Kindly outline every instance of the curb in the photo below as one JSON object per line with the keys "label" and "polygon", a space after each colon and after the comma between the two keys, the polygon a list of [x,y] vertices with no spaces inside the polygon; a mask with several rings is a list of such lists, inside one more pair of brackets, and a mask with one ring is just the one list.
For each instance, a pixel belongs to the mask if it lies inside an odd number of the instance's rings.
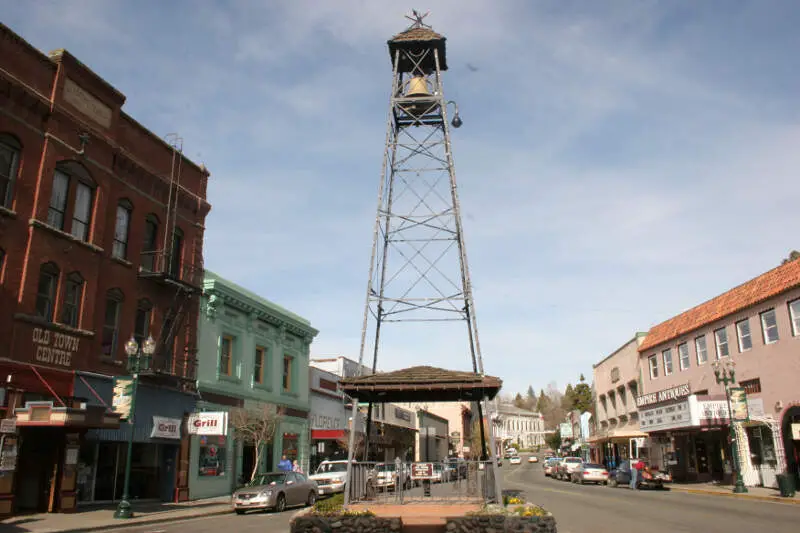
{"label": "curb", "polygon": [[700,489],[681,488],[669,487],[670,492],[680,492],[684,493],[708,495],[728,497],[747,500],[764,501],[795,505],[800,505],[800,498],[786,498],[778,496],[767,496],[744,494],[738,494],[731,492],[724,492]]}
{"label": "curb", "polygon": [[122,521],[118,523],[93,526],[85,526],[78,529],[58,529],[46,530],[46,533],[82,533],[91,532],[110,531],[135,527],[152,525],[170,522],[180,521],[213,516],[223,515],[233,513],[229,508],[203,512],[199,512],[195,514],[178,516],[145,518],[138,520],[134,519],[130,520]]}

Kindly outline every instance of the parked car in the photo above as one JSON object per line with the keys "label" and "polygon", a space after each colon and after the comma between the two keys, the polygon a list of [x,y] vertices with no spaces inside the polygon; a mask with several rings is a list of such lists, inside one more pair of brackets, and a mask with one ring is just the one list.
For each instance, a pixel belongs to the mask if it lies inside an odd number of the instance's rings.
{"label": "parked car", "polygon": [[609,477],[609,472],[603,465],[590,463],[584,463],[581,468],[574,472],[572,476],[572,481],[575,483],[584,484],[588,482],[599,484],[606,484]]}
{"label": "parked car", "polygon": [[538,456],[532,455],[528,457],[528,462],[531,463],[538,463],[539,461]]}
{"label": "parked car", "polygon": [[512,465],[517,465],[521,464],[522,460],[520,456],[513,456],[509,459],[509,463]]}
{"label": "parked car", "polygon": [[346,484],[347,472],[347,460],[339,460],[335,461],[323,461],[318,467],[315,473],[308,477],[317,483],[318,487],[318,495],[328,495],[338,493],[343,493]]}
{"label": "parked car", "polygon": [[558,464],[560,460],[557,458],[550,457],[543,464],[544,469],[544,473],[546,477],[548,476],[553,477],[557,469]]}
{"label": "parked car", "polygon": [[570,481],[573,475],[578,469],[582,467],[583,463],[582,459],[578,457],[566,457],[561,460],[558,466],[557,470],[555,474],[555,478],[564,481]]}
{"label": "parked car", "polygon": [[[652,469],[645,465],[645,469],[641,470],[637,479],[637,488],[664,489],[664,483],[671,482],[671,477],[669,473],[663,472],[656,469]],[[630,461],[626,460],[621,462],[617,468],[612,470],[609,474],[608,484],[611,488],[620,485],[624,485],[629,486],[631,479],[631,468]]]}
{"label": "parked car", "polygon": [[263,510],[272,509],[278,512],[283,512],[288,506],[313,505],[316,500],[318,489],[316,482],[310,479],[301,473],[291,472],[274,472],[270,473],[257,475],[248,485],[234,492],[232,496],[232,504],[236,514],[242,514],[250,510]]}
{"label": "parked car", "polygon": [[412,481],[408,469],[405,465],[401,465],[401,470],[398,474],[395,463],[378,463],[375,468],[375,485],[376,489],[394,490],[399,480],[399,484],[406,490],[411,488]]}
{"label": "parked car", "polygon": [[445,466],[445,472],[449,472],[449,478],[446,474],[444,478],[451,480],[451,481],[459,479],[466,479],[468,469],[466,461],[463,458],[449,458]]}

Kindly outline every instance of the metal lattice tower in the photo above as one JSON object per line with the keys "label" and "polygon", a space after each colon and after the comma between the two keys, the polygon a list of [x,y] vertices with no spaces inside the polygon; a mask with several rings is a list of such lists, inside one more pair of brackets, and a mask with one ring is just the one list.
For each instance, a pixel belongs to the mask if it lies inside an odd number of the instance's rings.
{"label": "metal lattice tower", "polygon": [[[442,73],[447,70],[445,38],[422,21],[426,17],[414,11],[411,26],[387,42],[393,68],[384,157],[378,199],[359,359],[361,366],[370,355],[372,372],[377,370],[382,329],[392,322],[465,322],[472,369],[477,375],[484,373],[462,226],[449,126],[461,127],[457,104],[444,98]],[[496,470],[494,443],[488,443],[481,423],[482,455],[491,457]],[[485,401],[474,406],[480,418],[489,413],[489,402]],[[368,406],[366,434],[369,438],[372,415],[372,404]],[[449,105],[455,110],[451,122],[447,121]],[[489,438],[492,442],[491,416],[488,421]],[[368,331],[375,334],[368,343]]]}

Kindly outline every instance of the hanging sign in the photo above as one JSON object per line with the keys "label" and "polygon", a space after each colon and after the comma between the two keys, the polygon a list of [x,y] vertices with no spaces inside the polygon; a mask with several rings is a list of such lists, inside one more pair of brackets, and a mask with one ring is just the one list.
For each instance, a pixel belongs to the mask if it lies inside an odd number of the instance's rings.
{"label": "hanging sign", "polygon": [[170,418],[158,416],[153,416],[153,426],[150,437],[152,438],[179,439],[181,438],[181,434],[180,430],[181,426],[181,420],[176,418]]}
{"label": "hanging sign", "polygon": [[682,399],[687,397],[691,394],[691,390],[689,384],[683,384],[656,392],[641,395],[636,398],[636,404],[639,408],[655,404]]}
{"label": "hanging sign", "polygon": [[731,407],[731,420],[744,422],[749,421],[749,414],[746,391],[741,387],[731,387],[729,390],[729,395]]}
{"label": "hanging sign", "polygon": [[115,377],[113,380],[113,386],[112,409],[114,413],[120,414],[120,420],[128,420],[131,416],[131,411],[134,387],[134,379],[131,377]]}
{"label": "hanging sign", "polygon": [[199,412],[189,416],[187,427],[189,434],[202,435],[210,435],[223,436],[228,434],[228,412]]}

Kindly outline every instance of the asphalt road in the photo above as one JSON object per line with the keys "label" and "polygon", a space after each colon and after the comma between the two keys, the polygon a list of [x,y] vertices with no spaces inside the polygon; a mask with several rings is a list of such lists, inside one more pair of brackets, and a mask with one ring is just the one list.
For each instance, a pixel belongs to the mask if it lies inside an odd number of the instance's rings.
{"label": "asphalt road", "polygon": [[[643,491],[633,492],[626,488],[613,488],[591,485],[583,486],[545,478],[540,464],[524,464],[517,466],[503,465],[504,488],[524,490],[528,500],[553,512],[556,517],[559,533],[625,533],[635,531],[658,533],[702,532],[707,533],[797,533],[800,529],[800,506],[716,496],[699,495],[665,491]],[[232,514],[147,526],[114,530],[123,533],[286,533],[291,516],[297,511],[289,510],[283,513],[252,513],[241,516]]]}
{"label": "asphalt road", "polygon": [[555,514],[559,533],[620,533],[632,531],[644,531],[651,533],[701,532],[706,533],[797,533],[800,529],[800,505],[745,500],[723,496],[701,495],[664,491],[632,491],[627,488],[612,488],[594,485],[581,485],[545,478],[540,464],[518,466],[503,465],[505,489],[523,489],[528,501],[542,506]]}

